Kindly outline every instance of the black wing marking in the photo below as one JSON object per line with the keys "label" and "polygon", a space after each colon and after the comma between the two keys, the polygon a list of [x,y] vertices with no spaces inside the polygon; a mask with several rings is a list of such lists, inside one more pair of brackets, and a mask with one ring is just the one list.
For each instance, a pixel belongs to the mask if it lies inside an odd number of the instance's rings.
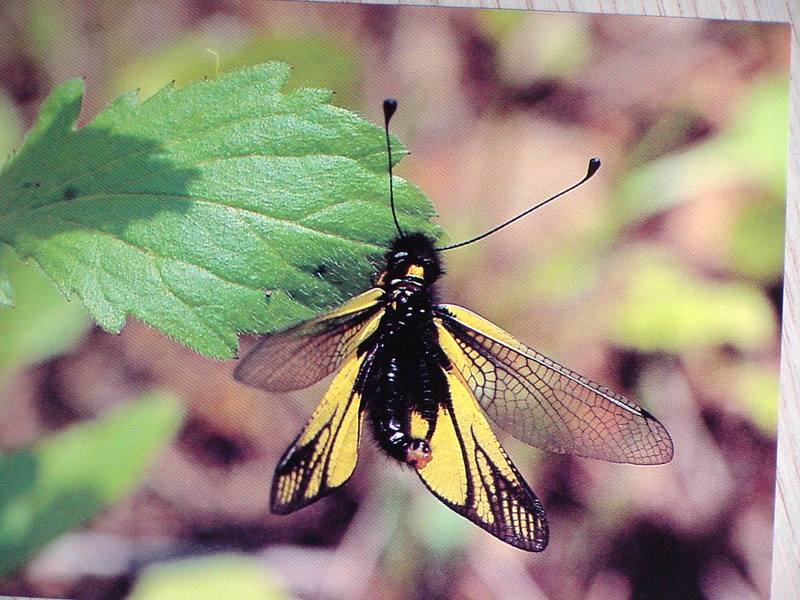
{"label": "black wing marking", "polygon": [[333,381],[325,396],[300,434],[284,454],[276,469],[271,492],[271,509],[273,513],[287,514],[304,507],[331,493],[348,481],[356,467],[361,432],[363,424],[361,394],[356,384],[362,364],[369,360],[368,353],[360,356],[351,355]]}
{"label": "black wing marking", "polygon": [[615,462],[639,464],[662,464],[670,461],[673,455],[673,443],[667,431],[653,416],[630,400],[555,362],[522,344],[505,331],[466,309],[450,305],[436,306],[437,322],[450,333],[457,349],[444,347],[448,355],[458,353],[467,359],[456,363],[468,385],[487,414],[506,431],[523,441],[546,450]]}
{"label": "black wing marking", "polygon": [[317,318],[301,323],[282,332],[264,336],[257,345],[242,361],[234,371],[234,377],[244,383],[271,392],[283,392],[305,388],[322,379],[337,369],[347,357],[355,351],[367,330],[373,330],[377,325],[384,290],[374,288],[353,298],[338,308]]}
{"label": "black wing marking", "polygon": [[441,403],[430,443],[432,459],[423,468],[417,468],[418,474],[429,490],[449,507],[498,538],[516,547],[529,551],[543,551],[548,543],[549,530],[543,507],[510,460],[489,426],[470,390],[458,370],[445,371],[450,396]]}

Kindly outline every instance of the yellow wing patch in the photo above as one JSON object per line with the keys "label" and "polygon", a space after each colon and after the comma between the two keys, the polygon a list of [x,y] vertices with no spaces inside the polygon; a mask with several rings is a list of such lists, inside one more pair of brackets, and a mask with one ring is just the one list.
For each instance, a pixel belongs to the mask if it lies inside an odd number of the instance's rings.
{"label": "yellow wing patch", "polygon": [[362,424],[360,394],[353,388],[364,357],[352,355],[335,378],[320,404],[301,433],[285,453],[277,467],[272,488],[271,511],[278,514],[286,514],[304,507],[329,494],[347,482],[356,467]]}
{"label": "yellow wing patch", "polygon": [[409,430],[411,438],[419,440],[427,439],[429,436],[430,423],[419,412],[412,410],[409,415]]}
{"label": "yellow wing patch", "polygon": [[[470,390],[458,371],[454,369],[445,373],[450,393],[449,405],[440,407],[430,444],[432,459],[424,468],[418,469],[419,476],[430,490],[449,507],[505,542],[528,551],[543,551],[548,542],[548,526],[542,505],[524,481],[496,438]],[[461,352],[457,347],[448,349],[448,354],[453,358],[452,352]],[[440,329],[440,339],[450,334]]]}

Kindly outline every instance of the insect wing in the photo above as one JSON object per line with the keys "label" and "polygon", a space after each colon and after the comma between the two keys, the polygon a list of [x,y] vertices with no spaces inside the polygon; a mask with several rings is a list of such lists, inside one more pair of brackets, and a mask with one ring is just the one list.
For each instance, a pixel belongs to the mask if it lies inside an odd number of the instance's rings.
{"label": "insect wing", "polygon": [[361,395],[356,385],[360,368],[369,355],[365,353],[361,356],[351,355],[333,381],[321,402],[303,430],[284,454],[276,468],[271,495],[271,511],[278,514],[287,514],[304,507],[331,493],[344,484],[351,476],[356,466],[363,419],[361,405]]}
{"label": "insect wing", "polygon": [[464,360],[454,362],[484,410],[501,427],[522,441],[546,450],[615,462],[638,464],[661,464],[671,461],[674,445],[664,426],[645,410],[626,398],[566,368],[522,344],[505,331],[466,309],[450,305],[436,306],[437,325],[454,341]]}
{"label": "insect wing", "polygon": [[506,454],[493,432],[461,374],[455,371],[445,371],[451,397],[440,405],[433,434],[430,441],[432,460],[416,472],[432,493],[452,509],[500,539],[519,548],[530,551],[543,551],[548,542],[548,526],[542,505],[524,481]]}
{"label": "insect wing", "polygon": [[257,345],[236,368],[233,377],[244,383],[271,392],[283,392],[305,388],[321,380],[339,367],[348,355],[354,353],[359,343],[366,337],[365,333],[377,327],[383,293],[380,288],[373,288],[353,298],[333,311],[278,333],[264,336]]}

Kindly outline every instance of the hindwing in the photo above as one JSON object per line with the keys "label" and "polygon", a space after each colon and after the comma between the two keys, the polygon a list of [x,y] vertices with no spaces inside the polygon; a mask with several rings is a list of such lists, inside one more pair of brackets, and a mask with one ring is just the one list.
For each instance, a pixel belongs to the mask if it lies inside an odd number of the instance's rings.
{"label": "hindwing", "polygon": [[[542,505],[520,475],[495,436],[468,386],[457,369],[444,370],[449,396],[441,402],[430,444],[432,460],[422,468],[417,469],[419,476],[432,493],[452,509],[505,542],[528,551],[543,551],[548,543],[548,525]],[[443,339],[443,345],[451,360],[460,352],[454,342]],[[440,331],[440,341],[443,336],[450,337],[446,331]]]}
{"label": "hindwing", "polygon": [[357,384],[360,370],[369,354],[352,355],[347,359],[305,427],[285,453],[278,464],[273,481],[271,497],[271,509],[273,513],[286,514],[302,508],[331,493],[344,484],[351,476],[356,466],[363,420],[361,393]]}

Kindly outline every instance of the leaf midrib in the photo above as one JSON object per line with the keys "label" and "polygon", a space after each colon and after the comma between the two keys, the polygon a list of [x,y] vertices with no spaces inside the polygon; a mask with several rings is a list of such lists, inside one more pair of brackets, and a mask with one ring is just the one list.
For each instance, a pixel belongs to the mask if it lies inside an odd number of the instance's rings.
{"label": "leaf midrib", "polygon": [[[321,158],[326,158],[357,163],[357,159],[325,153],[316,153],[301,155],[284,155],[249,153],[222,157],[214,157],[193,163],[193,165],[206,165],[229,160],[237,160],[245,158],[262,158],[268,161],[278,159],[304,159],[308,157]],[[54,197],[52,201],[23,209],[19,211],[0,215],[0,227],[7,226],[20,218],[49,208],[62,206],[64,201]],[[104,193],[110,197],[119,195],[163,197],[169,195],[158,192],[99,192],[92,194],[81,195],[69,201],[71,205],[83,199],[101,197]],[[122,181],[117,185],[124,186],[133,184],[159,174],[172,170],[173,165],[162,169],[151,171],[137,177]],[[81,176],[59,185],[58,187],[67,186],[71,183],[86,176],[95,174],[100,171],[88,172]],[[190,194],[185,196],[173,195],[175,197],[189,200],[196,199],[200,200],[204,198]],[[265,216],[269,215],[255,211],[250,211]],[[240,207],[229,206],[232,210]],[[308,218],[308,214],[300,218]],[[224,206],[228,206],[222,203],[217,203]]]}

